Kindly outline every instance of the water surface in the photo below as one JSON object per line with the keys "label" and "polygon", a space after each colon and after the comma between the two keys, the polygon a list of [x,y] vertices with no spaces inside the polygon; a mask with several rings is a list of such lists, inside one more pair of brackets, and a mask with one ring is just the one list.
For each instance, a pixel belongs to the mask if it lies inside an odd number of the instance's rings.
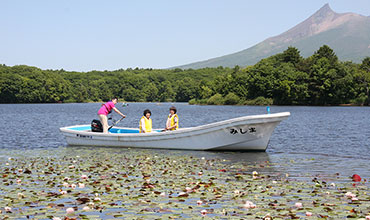
{"label": "water surface", "polygon": [[[350,176],[355,173],[368,178],[370,174],[368,167],[368,161],[370,157],[370,120],[368,116],[370,112],[370,108],[366,107],[308,107],[286,106],[271,106],[271,113],[290,111],[291,115],[288,120],[284,121],[275,129],[266,152],[253,153],[249,152],[207,152],[160,150],[163,154],[179,154],[210,158],[215,157],[234,161],[256,163],[267,161],[274,165],[274,172],[285,172],[297,177],[317,175],[325,175],[329,176],[337,173]],[[0,104],[0,118],[2,122],[0,129],[0,152],[3,157],[7,157],[10,152],[27,152],[27,154],[37,153],[40,149],[52,151],[57,148],[74,149],[66,145],[65,139],[59,131],[59,127],[81,124],[89,124],[93,119],[97,119],[97,112],[101,103],[83,103],[79,104]],[[118,125],[128,127],[137,127],[144,109],[149,108],[152,112],[153,128],[164,128],[169,107],[174,104],[177,108],[181,127],[190,127],[246,115],[266,114],[266,106],[204,106],[190,105],[183,103],[131,103],[126,107],[117,106],[127,117]],[[287,163],[292,163],[292,166],[282,166]],[[157,154],[159,150],[148,150]],[[113,113],[115,119],[119,118],[117,114]],[[93,146],[89,150],[94,151]]]}

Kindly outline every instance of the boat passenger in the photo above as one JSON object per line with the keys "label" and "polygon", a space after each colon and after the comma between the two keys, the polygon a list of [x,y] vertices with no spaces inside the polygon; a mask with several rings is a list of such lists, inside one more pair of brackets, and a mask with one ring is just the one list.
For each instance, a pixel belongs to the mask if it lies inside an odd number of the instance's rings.
{"label": "boat passenger", "polygon": [[148,133],[152,131],[152,119],[150,118],[151,116],[151,111],[149,109],[145,109],[143,113],[144,116],[140,119],[139,127],[140,133]]}
{"label": "boat passenger", "polygon": [[176,107],[172,106],[170,109],[170,114],[169,114],[167,119],[166,126],[165,130],[177,130],[179,126],[179,122],[178,118],[177,111]]}
{"label": "boat passenger", "polygon": [[117,97],[114,97],[112,100],[107,102],[108,103],[102,104],[102,105],[98,112],[98,115],[103,127],[103,133],[108,133],[108,119],[107,115],[113,110],[124,118],[127,117],[119,111],[115,106],[116,103],[117,105],[118,99]]}

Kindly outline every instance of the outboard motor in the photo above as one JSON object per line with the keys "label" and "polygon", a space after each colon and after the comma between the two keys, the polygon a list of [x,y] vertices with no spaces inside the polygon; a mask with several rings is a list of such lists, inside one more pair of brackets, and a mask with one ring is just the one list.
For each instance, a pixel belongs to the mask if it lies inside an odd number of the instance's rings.
{"label": "outboard motor", "polygon": [[101,124],[100,120],[98,120],[94,119],[91,123],[91,131],[94,132],[103,132],[103,131],[102,122]]}

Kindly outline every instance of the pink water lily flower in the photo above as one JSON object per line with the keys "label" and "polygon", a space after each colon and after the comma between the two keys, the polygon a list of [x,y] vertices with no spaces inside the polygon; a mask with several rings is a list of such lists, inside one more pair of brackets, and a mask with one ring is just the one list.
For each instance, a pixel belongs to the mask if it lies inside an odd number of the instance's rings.
{"label": "pink water lily flower", "polygon": [[365,220],[370,220],[370,215],[365,217],[367,219]]}
{"label": "pink water lily flower", "polygon": [[207,214],[207,210],[201,210],[201,215],[204,216]]}
{"label": "pink water lily flower", "polygon": [[193,190],[191,189],[193,188],[187,187],[185,188],[186,192],[192,192]]}
{"label": "pink water lily flower", "polygon": [[295,202],[295,207],[300,208],[302,208],[303,204],[302,206],[302,203],[297,202],[296,204]]}
{"label": "pink water lily flower", "polygon": [[11,212],[12,210],[12,208],[10,207],[6,207],[4,208],[5,212]]}
{"label": "pink water lily flower", "polygon": [[67,214],[71,214],[74,213],[75,209],[74,211],[74,208],[70,208],[72,207],[68,208],[67,207],[66,212]]}
{"label": "pink water lily flower", "polygon": [[86,175],[81,175],[81,179],[88,179],[88,176]]}

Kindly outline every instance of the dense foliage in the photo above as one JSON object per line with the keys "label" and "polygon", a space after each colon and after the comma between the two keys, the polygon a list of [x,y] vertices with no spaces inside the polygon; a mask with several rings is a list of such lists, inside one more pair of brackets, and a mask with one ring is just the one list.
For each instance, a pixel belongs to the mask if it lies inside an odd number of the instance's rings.
{"label": "dense foliage", "polygon": [[62,70],[43,70],[25,65],[9,67],[5,65],[0,65],[0,103],[36,103],[105,101],[114,96],[120,97],[127,101],[172,101],[205,104],[268,104],[291,105],[327,105],[352,104],[369,105],[370,67],[370,57],[365,58],[361,64],[339,61],[333,50],[329,47],[324,45],[308,58],[303,58],[297,48],[291,47],[281,53],[262,60],[255,65],[244,68],[237,66],[233,68],[206,68],[194,70],[170,69],[122,69],[111,71],[70,72]]}

